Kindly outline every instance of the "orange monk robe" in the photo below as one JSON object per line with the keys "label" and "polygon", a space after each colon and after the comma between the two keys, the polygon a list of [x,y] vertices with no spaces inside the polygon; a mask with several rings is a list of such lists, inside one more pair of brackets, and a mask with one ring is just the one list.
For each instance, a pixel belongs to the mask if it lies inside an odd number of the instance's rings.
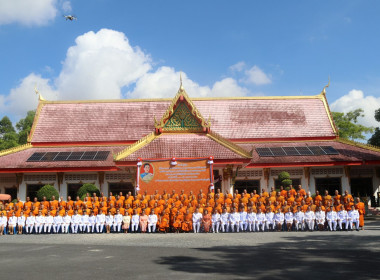
{"label": "orange monk robe", "polygon": [[158,224],[158,227],[159,231],[163,232],[167,231],[167,230],[169,227],[169,215],[163,215],[160,220]]}
{"label": "orange monk robe", "polygon": [[282,190],[280,193],[280,196],[285,197],[283,198],[287,197],[287,191],[286,190]]}
{"label": "orange monk robe", "polygon": [[67,212],[69,216],[73,216],[74,214],[74,210],[72,209],[68,210]]}
{"label": "orange monk robe", "polygon": [[38,215],[39,211],[38,207],[37,209],[36,207],[33,211],[33,215],[36,216]]}
{"label": "orange monk robe", "polygon": [[138,215],[141,215],[142,211],[142,208],[140,207],[139,207],[135,208],[135,209]]}
{"label": "orange monk robe", "polygon": [[29,215],[31,211],[32,210],[28,209],[24,211],[24,216],[27,216],[25,217],[29,216]]}
{"label": "orange monk robe", "polygon": [[266,207],[263,203],[259,208],[261,209],[262,213],[266,213]]}
{"label": "orange monk robe", "polygon": [[116,205],[120,205],[119,204],[123,205],[124,204],[124,200],[120,198],[116,201]]}
{"label": "orange monk robe", "polygon": [[30,201],[26,202],[24,204],[24,208],[25,210],[27,206],[30,210],[32,207],[32,202]]}
{"label": "orange monk robe", "polygon": [[69,208],[69,205],[72,209],[74,205],[74,201],[73,200],[69,200],[66,204],[66,207]]}
{"label": "orange monk robe", "polygon": [[313,198],[309,196],[309,197],[306,198],[305,202],[307,205],[311,205],[313,202]]}
{"label": "orange monk robe", "polygon": [[45,208],[41,210],[43,216],[46,216],[48,211],[46,208]]}
{"label": "orange monk robe", "polygon": [[186,215],[187,209],[187,208],[188,207],[184,206],[180,208],[179,212],[184,215],[185,213]]}
{"label": "orange monk robe", "polygon": [[246,204],[248,203],[249,199],[246,195],[245,198],[244,196],[241,200],[241,203]]}
{"label": "orange monk robe", "polygon": [[[270,205],[266,208],[270,208],[272,211],[273,213],[276,209],[277,210],[275,206],[272,204]],[[279,207],[278,206],[278,208],[279,208]]]}
{"label": "orange monk robe", "polygon": [[57,214],[57,210],[55,209],[51,210],[50,211],[51,216],[56,216]]}
{"label": "orange monk robe", "polygon": [[192,230],[192,215],[191,213],[184,215],[184,221],[182,223],[182,230],[186,232],[188,232]]}
{"label": "orange monk robe", "polygon": [[268,199],[269,203],[270,201],[272,205],[273,204],[276,202],[276,197],[274,196],[270,196]]}
{"label": "orange monk robe", "polygon": [[353,195],[348,194],[344,196],[344,201],[345,205],[347,203],[353,203],[354,201],[353,197],[351,196]]}
{"label": "orange monk robe", "polygon": [[362,202],[360,202],[356,204],[355,207],[358,210],[359,214],[359,226],[362,227],[364,226],[364,222],[365,208],[365,204]]}
{"label": "orange monk robe", "polygon": [[47,209],[50,208],[49,205],[49,201],[42,201],[41,204],[45,206],[44,207]]}
{"label": "orange monk robe", "polygon": [[50,207],[53,207],[54,209],[58,209],[59,203],[57,200],[52,200],[54,201],[50,201]]}
{"label": "orange monk robe", "polygon": [[153,200],[149,200],[148,204],[150,208],[153,208],[156,202],[156,201],[152,199]]}
{"label": "orange monk robe", "polygon": [[221,205],[224,204],[224,199],[220,197],[216,200],[216,203]]}
{"label": "orange monk robe", "polygon": [[295,197],[297,193],[295,189],[293,189],[293,188],[289,190],[290,194]]}
{"label": "orange monk robe", "polygon": [[198,207],[199,213],[203,214],[204,208],[203,207],[199,207],[199,209]]}
{"label": "orange monk robe", "polygon": [[339,205],[341,200],[341,195],[336,195],[333,197],[334,205]]}
{"label": "orange monk robe", "polygon": [[74,204],[77,208],[82,207],[83,203],[83,201],[79,200],[77,202],[76,200]]}
{"label": "orange monk robe", "polygon": [[99,209],[100,208],[96,207],[92,209],[93,213],[95,216],[99,214]]}
{"label": "orange monk robe", "polygon": [[219,203],[217,206],[216,204],[215,210],[217,210],[220,215],[223,211],[222,207]]}
{"label": "orange monk robe", "polygon": [[195,208],[191,206],[187,208],[189,212],[189,213],[193,214],[195,210]]}
{"label": "orange monk robe", "polygon": [[315,212],[317,207],[317,205],[313,204],[310,206],[311,211]]}
{"label": "orange monk robe", "polygon": [[190,204],[190,200],[188,199],[184,199],[183,201],[183,205],[186,206],[188,206]]}
{"label": "orange monk robe", "polygon": [[314,199],[314,203],[315,205],[320,206],[322,201],[322,196],[320,195],[316,195]]}
{"label": "orange monk robe", "polygon": [[329,195],[325,195],[327,196],[324,196],[323,200],[323,204],[324,206],[328,205],[329,202],[331,206],[332,201],[332,197]]}
{"label": "orange monk robe", "polygon": [[66,201],[62,200],[63,201],[59,201],[59,206],[65,209],[66,209],[67,203]]}
{"label": "orange monk robe", "polygon": [[99,209],[105,214],[109,213],[108,212],[108,207],[104,206]]}
{"label": "orange monk robe", "polygon": [[[151,212],[152,208],[148,207],[146,208],[145,209],[145,214],[149,216]],[[121,211],[120,212],[121,214]],[[124,217],[124,214],[123,215]]]}
{"label": "orange monk robe", "polygon": [[294,196],[291,196],[287,198],[287,203],[288,205],[292,205],[295,200]]}
{"label": "orange monk robe", "polygon": [[65,214],[65,210],[63,207],[60,211],[59,209],[59,216],[62,216],[62,218]]}
{"label": "orange monk robe", "polygon": [[283,207],[283,211],[281,212],[286,213],[290,210],[288,209],[292,206],[287,205]]}
{"label": "orange monk robe", "polygon": [[109,201],[115,201],[116,200],[115,196],[110,196],[109,199]]}
{"label": "orange monk robe", "polygon": [[295,213],[298,211],[298,205],[294,205],[296,206],[292,206],[292,212]]}
{"label": "orange monk robe", "polygon": [[259,199],[259,202],[263,203],[261,204],[266,204],[267,197],[263,196],[262,195]]}
{"label": "orange monk robe", "polygon": [[205,207],[205,208],[208,212],[209,213],[213,213],[213,207],[209,206],[210,207]]}
{"label": "orange monk robe", "polygon": [[[128,205],[133,205],[133,197],[130,196],[129,198],[124,201],[124,204],[126,205],[130,204]],[[154,206],[154,203],[153,204]]]}
{"label": "orange monk robe", "polygon": [[306,212],[309,206],[309,205],[306,204],[301,207],[302,212]]}
{"label": "orange monk robe", "polygon": [[205,205],[206,203],[206,199],[204,198],[198,200],[199,205]]}
{"label": "orange monk robe", "polygon": [[15,210],[10,210],[8,212],[7,210],[7,215],[8,221],[9,219],[12,215],[14,211]]}
{"label": "orange monk robe", "polygon": [[93,208],[93,204],[91,200],[89,200],[85,202],[85,205],[88,207],[86,208],[92,209]]}
{"label": "orange monk robe", "polygon": [[20,207],[19,209],[15,211],[15,215],[16,217],[20,217],[21,216],[21,212],[22,210]]}
{"label": "orange monk robe", "polygon": [[80,207],[77,211],[79,215],[83,215],[83,209],[81,208]]}
{"label": "orange monk robe", "polygon": [[231,206],[232,204],[232,199],[228,197],[228,198],[225,199],[225,203],[226,205]]}
{"label": "orange monk robe", "polygon": [[140,199],[136,198],[138,199],[134,200],[132,204],[134,208],[139,204],[140,204]]}
{"label": "orange monk robe", "polygon": [[180,200],[178,200],[174,202],[175,207],[178,208],[179,208],[182,203]]}
{"label": "orange monk robe", "polygon": [[197,200],[193,199],[190,204],[191,204],[191,206],[195,208],[196,206],[197,208],[198,204]]}
{"label": "orange monk robe", "polygon": [[161,214],[163,210],[164,209],[160,209],[162,208],[158,206],[159,207],[154,208],[156,216],[157,215],[161,215]]}
{"label": "orange monk robe", "polygon": [[277,195],[276,200],[277,202],[282,205],[283,204],[285,200],[284,196],[280,196],[282,195],[278,196]]}
{"label": "orange monk robe", "polygon": [[298,206],[301,206],[301,203],[303,199],[300,195],[299,197],[297,197],[296,196],[295,201]]}

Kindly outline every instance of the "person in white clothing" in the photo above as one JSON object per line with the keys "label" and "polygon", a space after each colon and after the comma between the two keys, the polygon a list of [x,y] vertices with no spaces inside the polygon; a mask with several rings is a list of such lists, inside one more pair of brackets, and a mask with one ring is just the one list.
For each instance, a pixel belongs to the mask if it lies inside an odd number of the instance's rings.
{"label": "person in white clothing", "polygon": [[61,229],[63,222],[63,217],[61,216],[57,213],[57,214],[53,219],[53,232],[57,234]]}
{"label": "person in white clothing", "polygon": [[232,233],[233,232],[235,231],[235,226],[236,228],[236,232],[239,232],[240,215],[237,211],[236,207],[235,209],[234,207],[233,213],[230,214],[229,218],[229,222]]}
{"label": "person in white clothing", "polygon": [[260,231],[260,228],[264,233],[265,229],[266,221],[266,217],[264,213],[262,213],[260,207],[257,211],[256,218],[256,230],[259,231]]}
{"label": "person in white clothing", "polygon": [[14,233],[14,229],[16,228],[17,222],[17,217],[15,216],[15,212],[13,212],[11,217],[9,217],[8,222],[8,230],[10,235],[13,235]]}
{"label": "person in white clothing", "polygon": [[32,210],[29,214],[29,215],[26,220],[26,223],[25,230],[27,234],[31,234],[32,233],[35,222],[35,216],[34,218],[33,213]]}
{"label": "person in white clothing", "polygon": [[45,219],[44,218],[41,211],[40,210],[38,214],[35,218],[35,232],[36,234],[40,234],[42,231],[44,224]]}
{"label": "person in white clothing", "polygon": [[321,210],[321,209],[320,205],[317,209],[317,211],[315,213],[315,220],[319,231],[323,231],[324,230],[325,220],[326,222],[325,216],[325,212]]}
{"label": "person in white clothing", "polygon": [[7,225],[8,220],[6,216],[5,217],[3,212],[1,212],[0,215],[0,235],[3,235],[5,229]]}
{"label": "person in white clothing", "polygon": [[63,216],[62,231],[62,233],[68,233],[69,231],[69,229],[72,219],[70,215],[68,215],[68,211],[65,211],[65,216]]}
{"label": "person in white clothing", "polygon": [[134,215],[132,215],[131,222],[131,232],[136,232],[138,231],[140,218],[138,212],[137,214],[137,210],[134,210]]}
{"label": "person in white clothing", "polygon": [[104,215],[103,211],[99,211],[101,212],[96,216],[96,227],[97,233],[103,233],[103,231],[105,223],[105,213]]}
{"label": "person in white clothing", "polygon": [[289,206],[288,212],[286,212],[284,216],[285,220],[285,224],[286,224],[287,231],[291,231],[292,229],[294,217],[293,213],[290,207]]}
{"label": "person in white clothing", "polygon": [[88,231],[89,229],[89,216],[86,210],[84,210],[84,212],[81,218],[80,227],[81,230],[80,231],[81,233],[90,232]]}
{"label": "person in white clothing", "polygon": [[87,232],[89,233],[91,233],[89,232],[94,233],[95,229],[96,219],[96,215],[95,217],[93,211],[91,211],[89,216],[88,221]]}
{"label": "person in white clothing", "polygon": [[212,217],[212,229],[214,233],[219,233],[219,230],[221,218],[219,213],[218,210],[215,209],[213,214]]}
{"label": "person in white clothing", "polygon": [[256,213],[250,208],[249,208],[247,216],[248,225],[248,229],[250,232],[254,232],[255,231],[256,219]]}
{"label": "person in white clothing", "polygon": [[355,227],[356,231],[359,231],[359,214],[358,209],[357,211],[353,205],[348,213],[348,224],[351,230],[353,230],[353,224],[355,224]]}
{"label": "person in white clothing", "polygon": [[51,233],[51,229],[54,221],[54,217],[52,216],[51,215],[50,211],[48,211],[47,216],[45,218],[44,231],[45,233],[49,233],[49,234]]}
{"label": "person in white clothing", "polygon": [[305,223],[307,226],[309,231],[313,231],[314,230],[315,216],[314,212],[312,211],[311,210],[310,205],[307,209],[307,211],[305,213]]}
{"label": "person in white clothing", "polygon": [[297,212],[293,215],[293,219],[296,231],[298,231],[300,226],[302,231],[304,230],[304,226],[305,224],[304,222],[305,216],[304,212],[301,211],[301,207],[299,205],[297,208]]}
{"label": "person in white clothing", "polygon": [[343,206],[341,206],[341,210],[337,213],[338,216],[337,221],[340,230],[343,230],[343,224],[345,224],[345,228],[347,231],[348,227],[348,223],[347,221],[348,217],[348,214],[346,210],[345,210]]}
{"label": "person in white clothing", "polygon": [[193,229],[194,233],[199,233],[200,231],[200,226],[202,221],[203,215],[200,213],[198,208],[196,208],[195,213],[194,211],[192,219],[193,223]]}
{"label": "person in white clothing", "polygon": [[114,219],[113,228],[114,232],[119,232],[120,234],[121,230],[121,229],[123,217],[120,213],[120,212],[119,208],[116,212],[115,216],[114,214]]}
{"label": "person in white clothing", "polygon": [[23,228],[25,227],[26,219],[24,215],[24,212],[22,211],[21,210],[20,215],[17,219],[17,222],[18,234],[22,234],[23,232]]}
{"label": "person in white clothing", "polygon": [[156,232],[156,227],[158,220],[158,218],[156,214],[155,213],[154,209],[152,209],[150,215],[148,217],[148,231],[149,233],[154,232],[152,233]]}
{"label": "person in white clothing", "polygon": [[74,212],[74,215],[72,216],[71,225],[71,232],[74,234],[78,233],[78,228],[81,232],[81,227],[82,217],[78,212],[76,209]]}
{"label": "person in white clothing", "polygon": [[281,209],[278,209],[274,216],[274,219],[277,231],[281,231],[285,220],[284,214],[281,211]]}
{"label": "person in white clothing", "polygon": [[228,232],[229,226],[229,216],[230,214],[228,213],[226,208],[224,208],[222,213],[220,219],[221,228],[222,232]]}
{"label": "person in white clothing", "polygon": [[274,218],[274,214],[271,207],[268,207],[267,213],[265,215],[265,219],[266,229],[267,231],[272,230],[274,230],[274,222],[275,224]]}
{"label": "person in white clothing", "polygon": [[239,224],[241,232],[242,231],[247,231],[248,226],[247,213],[244,209],[245,208],[241,208],[240,215],[240,219]]}
{"label": "person in white clothing", "polygon": [[110,233],[112,225],[113,225],[114,221],[114,217],[109,210],[107,217],[106,215],[105,219],[106,229],[106,233]]}
{"label": "person in white clothing", "polygon": [[330,231],[336,231],[337,223],[337,215],[336,211],[335,211],[333,206],[330,206],[330,211],[326,213],[326,219],[328,227]]}

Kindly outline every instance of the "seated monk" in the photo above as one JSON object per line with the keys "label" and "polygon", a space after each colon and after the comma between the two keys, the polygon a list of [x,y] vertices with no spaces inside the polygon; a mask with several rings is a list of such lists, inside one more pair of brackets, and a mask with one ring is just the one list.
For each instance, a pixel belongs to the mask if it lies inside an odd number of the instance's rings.
{"label": "seated monk", "polygon": [[182,223],[182,231],[185,232],[191,232],[192,230],[192,216],[193,216],[191,212],[187,211],[185,216],[184,217],[184,221]]}
{"label": "seated monk", "polygon": [[159,222],[158,225],[159,232],[162,232],[167,233],[169,229],[169,215],[167,214],[163,214],[161,217]]}
{"label": "seated monk", "polygon": [[184,220],[184,214],[179,211],[177,211],[176,215],[175,215],[173,224],[173,228],[176,233],[180,233],[179,232],[182,228],[182,223]]}

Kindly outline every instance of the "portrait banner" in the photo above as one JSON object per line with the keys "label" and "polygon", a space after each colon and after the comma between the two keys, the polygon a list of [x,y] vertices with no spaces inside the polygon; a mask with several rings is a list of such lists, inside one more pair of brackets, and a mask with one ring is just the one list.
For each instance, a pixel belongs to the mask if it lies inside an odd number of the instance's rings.
{"label": "portrait banner", "polygon": [[140,193],[147,191],[148,194],[152,194],[156,189],[161,193],[165,190],[170,193],[174,189],[178,194],[182,189],[188,194],[191,190],[195,194],[197,194],[201,188],[206,194],[211,183],[210,172],[210,166],[207,162],[207,159],[193,159],[186,160],[176,159],[176,165],[173,165],[172,160],[154,161],[142,160],[142,164],[139,168],[139,178],[138,178]]}

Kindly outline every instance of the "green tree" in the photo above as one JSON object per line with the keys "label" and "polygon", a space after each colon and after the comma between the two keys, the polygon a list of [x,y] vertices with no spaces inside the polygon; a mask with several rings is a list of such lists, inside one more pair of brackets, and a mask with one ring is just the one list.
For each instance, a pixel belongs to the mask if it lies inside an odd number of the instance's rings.
{"label": "green tree", "polygon": [[[380,129],[378,126],[375,130],[374,134],[372,136],[369,140],[368,143],[372,145],[380,147]],[[375,118],[379,123],[380,121],[380,108],[375,111]]]}
{"label": "green tree", "polygon": [[88,192],[91,197],[94,192],[98,196],[100,195],[100,191],[96,186],[96,185],[90,183],[86,183],[81,187],[80,187],[77,193],[77,197],[78,195],[82,201],[85,197]]}
{"label": "green tree", "polygon": [[59,194],[57,190],[51,185],[45,185],[37,191],[37,197],[39,201],[42,201],[44,196],[49,202],[54,195],[57,200],[59,198]]}
{"label": "green tree", "polygon": [[373,133],[373,127],[368,127],[358,124],[358,117],[364,117],[363,109],[357,109],[346,113],[336,112],[332,112],[332,115],[336,126],[337,126],[340,138],[344,139],[353,140],[358,140],[360,139],[363,140],[367,138],[362,134],[369,133]]}
{"label": "green tree", "polygon": [[18,142],[20,145],[25,144],[27,143],[27,139],[32,127],[35,115],[35,111],[29,111],[28,110],[27,115],[24,119],[21,119],[16,125],[17,130],[19,131],[18,136],[19,134],[19,138]]}
{"label": "green tree", "polygon": [[290,174],[288,172],[284,171],[283,170],[280,174],[279,172],[278,179],[281,183],[281,185],[285,188],[291,185],[292,184],[292,180],[290,178]]}
{"label": "green tree", "polygon": [[18,136],[10,120],[7,116],[4,116],[0,121],[0,150],[8,149],[14,147],[18,145]]}

